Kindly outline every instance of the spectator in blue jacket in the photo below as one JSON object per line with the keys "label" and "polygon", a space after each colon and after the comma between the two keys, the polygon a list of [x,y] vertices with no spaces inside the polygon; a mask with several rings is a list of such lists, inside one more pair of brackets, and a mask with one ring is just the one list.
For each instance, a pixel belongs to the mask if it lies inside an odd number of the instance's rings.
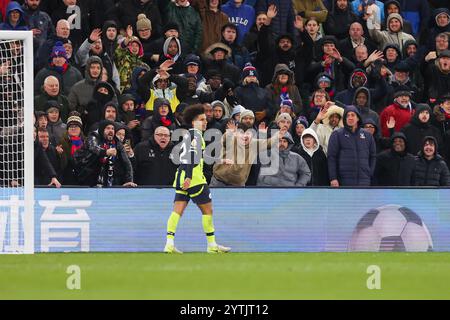
{"label": "spectator in blue jacket", "polygon": [[245,36],[250,30],[255,22],[255,12],[254,8],[250,6],[243,3],[243,0],[229,0],[227,3],[221,6],[221,11],[228,15],[229,21],[237,26],[238,30],[238,34],[237,43],[241,44]]}
{"label": "spectator in blue jacket", "polygon": [[330,183],[331,187],[348,186],[370,186],[376,162],[376,147],[375,142],[371,134],[367,131],[361,128],[362,120],[360,113],[354,106],[348,106],[344,112],[344,127],[334,131],[331,135],[328,146],[328,164]]}
{"label": "spectator in blue jacket", "polygon": [[28,30],[24,17],[24,12],[22,8],[18,2],[13,1],[8,4],[6,11],[6,16],[3,23],[0,24],[0,30],[24,31]]}

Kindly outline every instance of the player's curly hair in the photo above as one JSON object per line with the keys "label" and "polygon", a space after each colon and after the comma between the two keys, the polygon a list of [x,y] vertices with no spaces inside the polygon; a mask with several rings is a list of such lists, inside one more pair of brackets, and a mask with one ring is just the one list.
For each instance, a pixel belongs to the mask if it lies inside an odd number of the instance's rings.
{"label": "player's curly hair", "polygon": [[183,120],[186,126],[187,125],[188,127],[192,127],[192,121],[198,116],[205,113],[204,108],[202,104],[195,104],[187,107],[183,112]]}

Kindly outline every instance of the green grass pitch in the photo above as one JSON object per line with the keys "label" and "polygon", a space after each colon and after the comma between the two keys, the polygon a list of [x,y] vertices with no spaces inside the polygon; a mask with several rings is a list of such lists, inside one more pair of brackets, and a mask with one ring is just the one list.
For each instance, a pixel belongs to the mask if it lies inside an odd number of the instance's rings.
{"label": "green grass pitch", "polygon": [[[169,255],[157,253],[67,253],[63,254],[0,255],[0,299],[209,299],[229,300],[234,299],[450,299],[450,253],[233,253],[221,255],[208,255],[204,253],[189,253],[181,255]],[[81,270],[81,290],[67,290],[66,282],[69,275],[66,271],[69,265],[78,265]],[[368,277],[367,267],[371,265],[378,265],[381,270],[381,290],[369,290],[366,285]]]}

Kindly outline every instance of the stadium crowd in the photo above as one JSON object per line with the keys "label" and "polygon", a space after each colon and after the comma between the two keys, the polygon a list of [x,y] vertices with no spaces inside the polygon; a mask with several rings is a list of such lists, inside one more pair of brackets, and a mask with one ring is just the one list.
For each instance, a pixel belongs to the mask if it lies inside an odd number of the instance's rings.
{"label": "stadium crowd", "polygon": [[[450,9],[450,0],[246,0],[190,0],[39,0],[9,1],[1,0],[0,5],[2,20],[0,30],[32,30],[34,40],[35,184],[101,186],[172,185],[177,166],[176,155],[179,129],[184,130],[183,111],[188,105],[203,104],[209,129],[215,129],[223,134],[213,161],[203,167],[210,186],[450,186]],[[3,87],[18,79],[15,59],[22,59],[19,43],[10,42],[10,55],[0,57],[0,74]],[[276,172],[267,171],[258,154],[270,149],[276,139],[278,167]],[[11,129],[2,124],[1,135]],[[246,161],[236,161],[241,151]],[[270,134],[272,129],[279,130],[279,135]]]}

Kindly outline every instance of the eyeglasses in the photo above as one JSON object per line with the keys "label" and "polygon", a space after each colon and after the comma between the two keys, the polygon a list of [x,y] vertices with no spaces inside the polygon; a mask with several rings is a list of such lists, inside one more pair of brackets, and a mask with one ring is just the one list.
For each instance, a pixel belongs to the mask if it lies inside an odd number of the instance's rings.
{"label": "eyeglasses", "polygon": [[367,125],[365,126],[364,127],[364,128],[369,129],[375,129],[375,127],[371,125]]}
{"label": "eyeglasses", "polygon": [[155,136],[169,138],[170,136],[170,134],[155,134]]}

